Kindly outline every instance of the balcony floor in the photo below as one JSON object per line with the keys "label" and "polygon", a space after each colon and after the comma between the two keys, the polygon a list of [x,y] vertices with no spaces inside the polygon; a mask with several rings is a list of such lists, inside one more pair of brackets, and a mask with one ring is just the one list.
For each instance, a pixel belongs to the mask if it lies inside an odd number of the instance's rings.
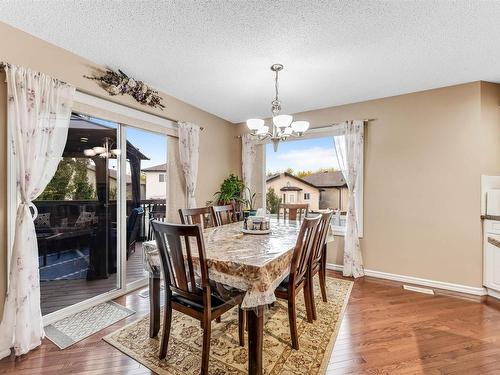
{"label": "balcony floor", "polygon": [[[117,274],[112,274],[109,278],[96,280],[77,279],[73,280],[57,280],[40,282],[41,301],[41,309],[43,315],[53,312],[107,292],[116,289],[116,280]],[[135,252],[131,254],[127,262],[127,283],[138,280],[147,276],[144,272],[142,261],[142,248],[141,243],[137,243]]]}

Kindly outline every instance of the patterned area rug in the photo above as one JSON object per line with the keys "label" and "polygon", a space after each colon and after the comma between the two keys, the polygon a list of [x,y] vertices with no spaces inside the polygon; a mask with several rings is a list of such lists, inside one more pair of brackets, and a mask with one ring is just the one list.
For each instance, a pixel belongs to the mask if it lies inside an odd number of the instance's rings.
{"label": "patterned area rug", "polygon": [[[326,370],[341,321],[352,287],[352,281],[331,278],[327,278],[328,303],[322,303],[318,282],[316,277],[315,292],[318,320],[311,324],[306,322],[303,294],[299,294],[297,323],[298,327],[300,351],[291,348],[286,302],[279,301],[265,313],[264,351],[263,356],[265,374],[277,375],[294,374],[323,374]],[[166,360],[158,360],[159,338],[149,339],[149,315],[105,337],[104,340],[153,371],[161,375],[170,375],[199,374],[202,342],[202,332],[199,322],[174,310],[171,335]],[[236,308],[223,315],[221,324],[213,321],[209,370],[211,374],[247,374],[247,346],[239,348],[238,341],[237,309]]]}
{"label": "patterned area rug", "polygon": [[44,328],[47,338],[61,349],[64,349],[113,324],[120,320],[126,318],[136,312],[114,302],[110,301],[105,303],[100,304],[65,318],[45,327]]}

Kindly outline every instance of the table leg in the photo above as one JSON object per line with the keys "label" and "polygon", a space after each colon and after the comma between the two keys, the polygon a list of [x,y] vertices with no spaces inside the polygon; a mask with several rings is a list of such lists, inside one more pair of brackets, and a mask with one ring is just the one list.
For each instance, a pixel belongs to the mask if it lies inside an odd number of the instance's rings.
{"label": "table leg", "polygon": [[160,278],[151,276],[149,278],[149,291],[150,313],[150,337],[152,338],[157,336],[160,328]]}
{"label": "table leg", "polygon": [[248,319],[248,338],[249,346],[248,350],[249,354],[248,370],[250,375],[260,375],[263,373],[262,366],[263,338],[263,327],[264,309],[263,305],[248,311],[247,315]]}

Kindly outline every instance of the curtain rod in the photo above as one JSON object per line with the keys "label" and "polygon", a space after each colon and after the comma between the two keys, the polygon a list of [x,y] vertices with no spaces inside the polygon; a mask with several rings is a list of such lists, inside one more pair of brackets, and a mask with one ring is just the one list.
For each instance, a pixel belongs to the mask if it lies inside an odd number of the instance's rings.
{"label": "curtain rod", "polygon": [[[345,120],[347,121],[343,121],[330,124],[325,126],[310,128],[309,130],[321,129],[325,129],[338,125],[342,125],[344,122],[349,121],[353,121],[351,120]],[[378,120],[376,118],[372,118],[370,119],[364,119],[360,121],[362,121],[366,124],[372,121]]]}
{"label": "curtain rod", "polygon": [[[175,119],[165,116],[160,115],[155,113],[155,114],[148,112],[143,111],[132,106],[128,104],[126,104],[114,102],[115,103],[128,108],[131,109],[146,113],[163,119],[177,123],[180,121],[176,119]],[[100,99],[107,100],[109,100],[98,96],[97,96],[89,91],[84,90],[77,88],[76,91],[88,95],[93,96]],[[200,130],[203,131],[204,127],[200,126]]]}
{"label": "curtain rod", "polygon": [[[317,130],[326,129],[330,128],[334,126],[343,124],[346,121],[342,121],[342,122],[333,123],[325,126],[310,128],[307,130],[312,131]],[[376,118],[373,118],[369,119],[363,119],[362,121],[366,124],[370,123],[369,122],[377,120]],[[237,135],[239,136],[235,136],[235,138],[241,138],[241,135]],[[352,121],[350,120],[346,120],[348,121]]]}

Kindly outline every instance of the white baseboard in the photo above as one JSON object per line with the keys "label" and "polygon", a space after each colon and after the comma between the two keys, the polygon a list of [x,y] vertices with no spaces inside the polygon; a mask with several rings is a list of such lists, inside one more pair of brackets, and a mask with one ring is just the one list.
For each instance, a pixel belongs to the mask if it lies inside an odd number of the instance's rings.
{"label": "white baseboard", "polygon": [[488,296],[489,296],[493,297],[497,299],[500,299],[500,292],[494,290],[489,288],[487,288],[487,292]]}
{"label": "white baseboard", "polygon": [[[483,296],[488,294],[486,288],[480,287],[474,287],[458,284],[449,283],[445,282],[420,278],[409,276],[388,273],[384,272],[365,269],[365,275],[367,276],[384,279],[401,282],[424,286],[434,288],[446,290],[479,296]],[[327,269],[339,271],[342,271],[343,267],[342,265],[327,263]]]}

